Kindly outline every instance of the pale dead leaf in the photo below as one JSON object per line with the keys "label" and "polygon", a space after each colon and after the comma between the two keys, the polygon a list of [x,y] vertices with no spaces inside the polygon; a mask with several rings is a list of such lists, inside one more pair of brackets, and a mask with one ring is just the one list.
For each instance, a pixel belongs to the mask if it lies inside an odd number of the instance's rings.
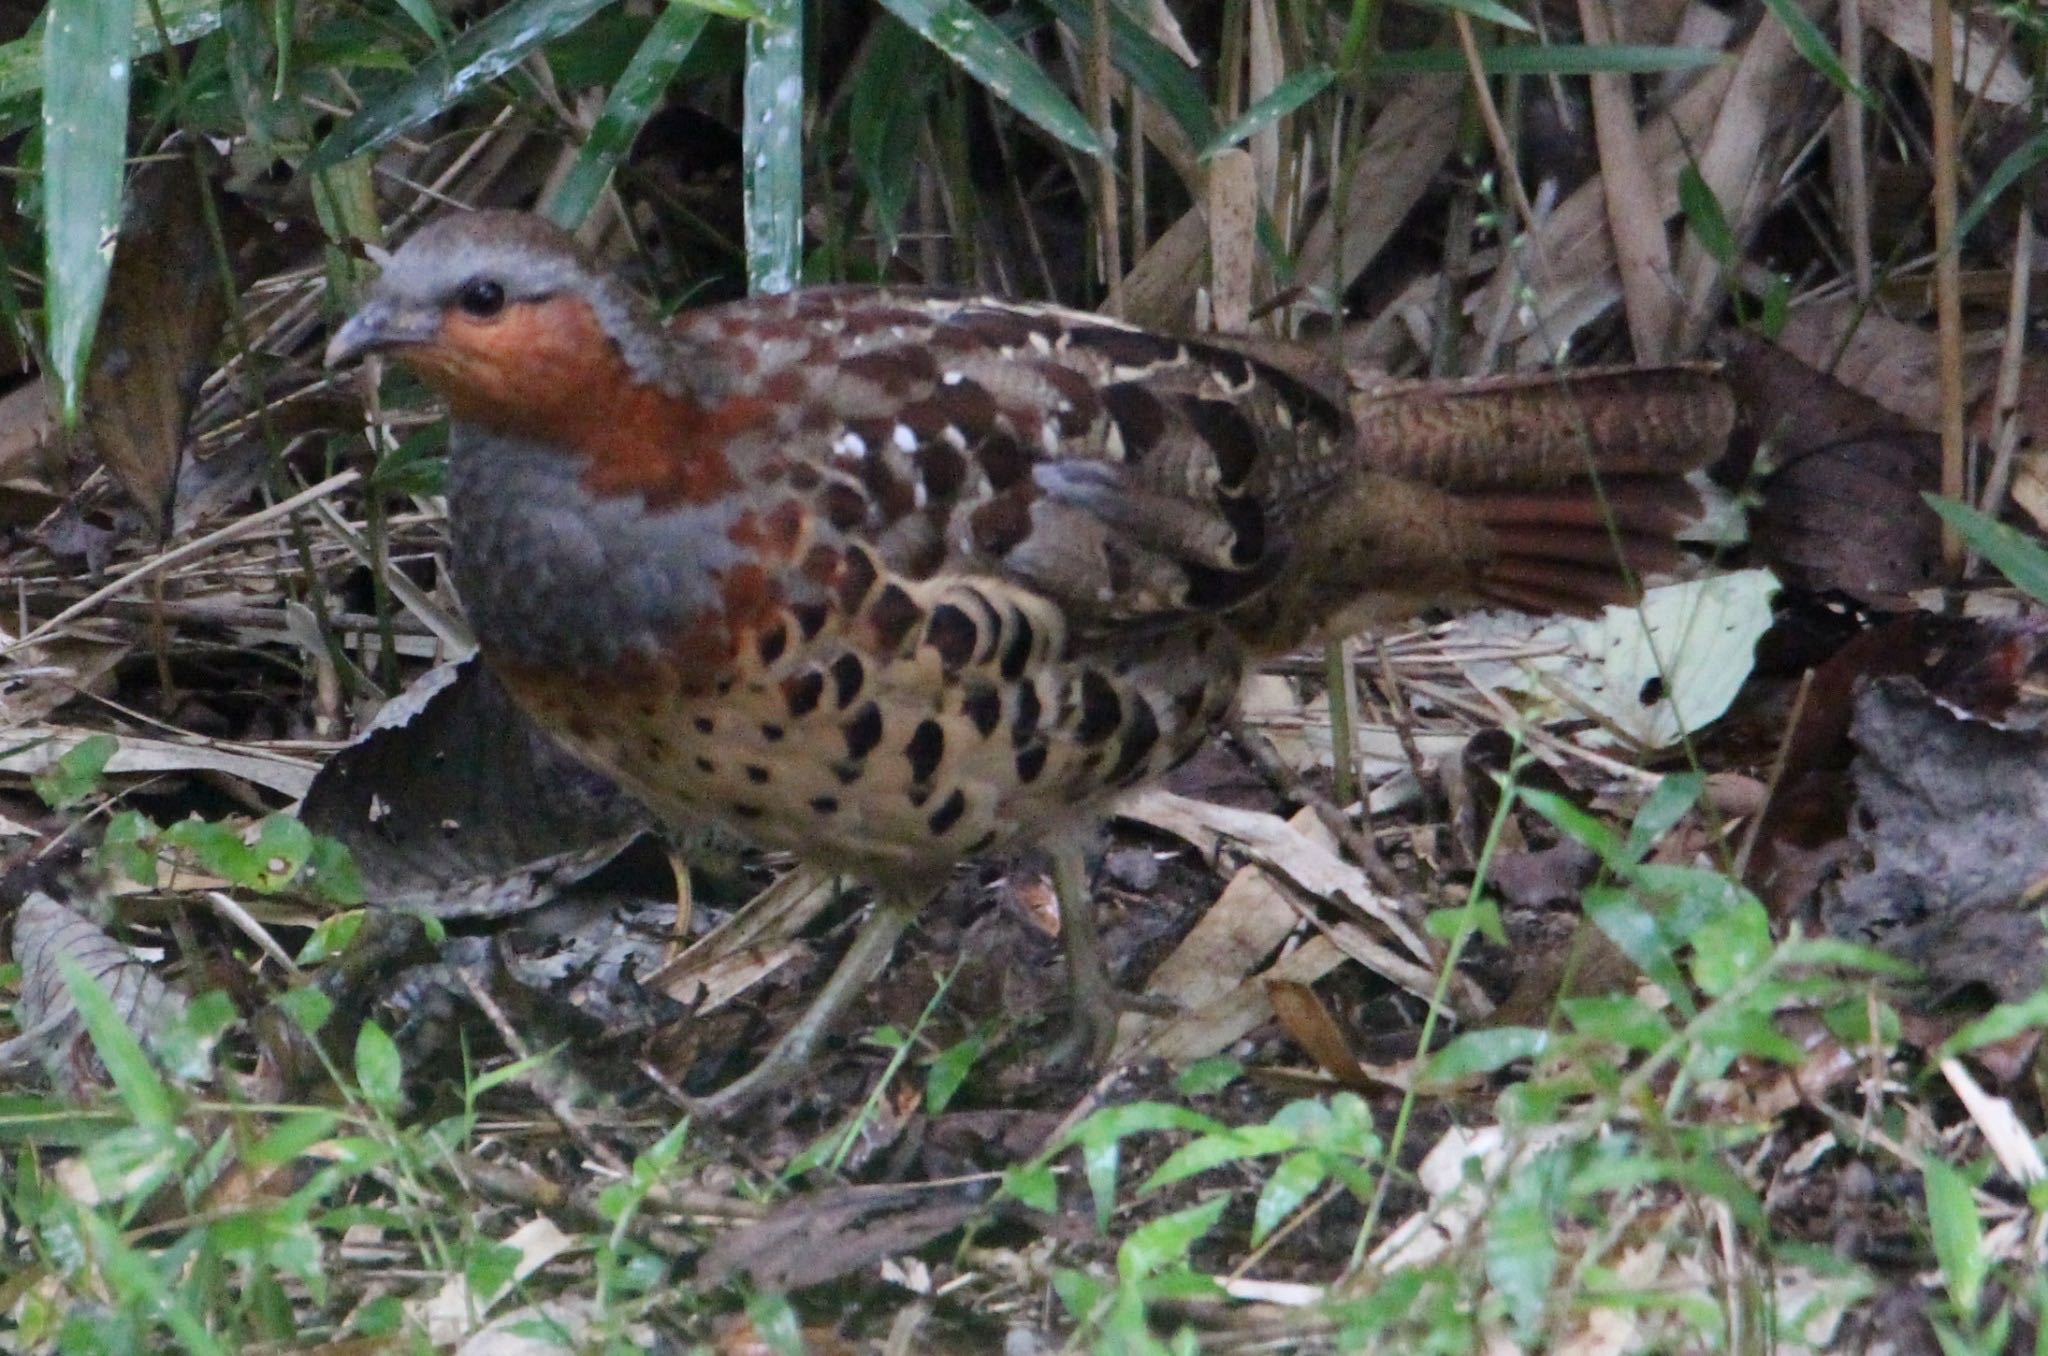
{"label": "pale dead leaf", "polygon": [[[192,771],[220,772],[295,799],[305,794],[320,766],[316,760],[248,744],[238,744],[225,741],[190,742],[123,734],[105,770],[118,775]],[[0,772],[29,776],[44,771],[94,731],[30,723],[7,731],[9,750],[0,754]]]}
{"label": "pale dead leaf", "polygon": [[[2033,83],[2025,71],[2013,60],[2008,43],[2000,39],[1998,28],[1988,23],[1973,26],[1964,7],[1958,6],[1952,17],[1954,74],[1959,95],[1980,96],[1993,104],[2022,105],[2033,97]],[[1929,0],[1862,0],[1866,22],[1923,65],[1931,63],[1933,52],[1933,16]]]}
{"label": "pale dead leaf", "polygon": [[563,1231],[543,1215],[530,1220],[499,1242],[518,1251],[520,1257],[509,1276],[489,1294],[475,1294],[464,1276],[451,1276],[436,1294],[411,1301],[406,1305],[407,1316],[427,1333],[428,1341],[438,1346],[458,1342],[475,1329],[478,1320],[519,1283],[565,1251],[580,1245],[578,1238]]}

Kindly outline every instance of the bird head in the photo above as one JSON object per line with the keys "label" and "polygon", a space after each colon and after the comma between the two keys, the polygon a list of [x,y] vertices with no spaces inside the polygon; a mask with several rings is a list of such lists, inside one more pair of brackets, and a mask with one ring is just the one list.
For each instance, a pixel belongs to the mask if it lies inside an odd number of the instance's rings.
{"label": "bird head", "polygon": [[388,354],[403,362],[443,397],[458,420],[527,430],[552,425],[571,410],[593,411],[608,390],[627,385],[664,386],[657,332],[636,297],[590,261],[571,236],[543,218],[518,212],[488,211],[445,217],[421,229],[386,260],[360,307],[332,337],[324,358],[330,368],[370,354]]}

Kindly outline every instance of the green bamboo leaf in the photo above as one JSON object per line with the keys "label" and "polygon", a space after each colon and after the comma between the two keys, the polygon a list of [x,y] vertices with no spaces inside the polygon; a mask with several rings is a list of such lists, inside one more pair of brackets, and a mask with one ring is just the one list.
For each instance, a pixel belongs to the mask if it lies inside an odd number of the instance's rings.
{"label": "green bamboo leaf", "polygon": [[1796,51],[1842,92],[1856,98],[1874,111],[1880,111],[1881,105],[1872,92],[1852,78],[1822,31],[1796,0],[1765,0],[1766,7],[1788,31]]}
{"label": "green bamboo leaf", "polygon": [[884,8],[895,15],[1021,115],[1072,148],[1089,155],[1101,154],[1104,149],[1095,129],[1025,53],[1015,46],[996,25],[964,0],[880,0]]}
{"label": "green bamboo leaf", "polygon": [[1441,10],[1462,12],[1472,17],[1518,31],[1533,34],[1536,30],[1528,21],[1496,0],[1418,0],[1421,4]]}
{"label": "green bamboo leaf", "polygon": [[2048,550],[2036,539],[1959,502],[1928,494],[1922,497],[1974,550],[2004,573],[2013,584],[2037,600],[2048,603]]}
{"label": "green bamboo leaf", "polygon": [[[1645,45],[1520,45],[1481,48],[1480,67],[1489,75],[1548,75],[1633,74],[1695,69],[1727,59],[1722,52],[1710,48]],[[1429,74],[1463,74],[1468,69],[1462,53],[1449,47],[1383,53],[1365,65],[1364,73],[1368,80],[1387,76]]]}
{"label": "green bamboo leaf", "polygon": [[1987,177],[1982,188],[1962,215],[1956,228],[1955,238],[1959,241],[1967,237],[1980,222],[1995,202],[2034,166],[2048,160],[2048,125],[2044,127],[2005,156]]}
{"label": "green bamboo leaf", "polygon": [[[24,36],[0,46],[0,110],[31,98],[44,88],[46,22],[49,11],[45,12]],[[173,43],[193,41],[218,29],[225,22],[226,6],[218,0],[162,0],[160,7],[164,23]],[[151,55],[160,49],[159,33],[149,8],[123,5],[114,8],[131,15],[132,53],[137,58]]]}
{"label": "green bamboo leaf", "polygon": [[[1118,5],[1109,6],[1112,64],[1167,113],[1196,146],[1205,144],[1217,135],[1217,124],[1202,85],[1188,67]],[[1045,7],[1084,42],[1093,40],[1093,10],[1088,0],[1045,0]]]}
{"label": "green bamboo leaf", "polygon": [[45,228],[49,354],[66,425],[76,423],[80,391],[111,267],[120,211],[133,37],[133,0],[52,0],[44,46]]}
{"label": "green bamboo leaf", "polygon": [[1990,1263],[1984,1244],[1982,1220],[1967,1178],[1943,1160],[1930,1156],[1923,1163],[1924,1185],[1934,1252],[1946,1287],[1958,1314],[1967,1320],[1974,1320]]}
{"label": "green bamboo leaf", "polygon": [[802,242],[803,0],[771,0],[763,6],[764,18],[747,28],[743,134],[745,232],[750,291],[757,294],[788,292],[799,280]]}
{"label": "green bamboo leaf", "polygon": [[1336,71],[1327,67],[1317,67],[1297,72],[1283,80],[1219,132],[1199,152],[1200,158],[1206,160],[1291,114],[1326,89],[1336,78]]}
{"label": "green bamboo leaf", "polygon": [[673,3],[663,10],[611,90],[604,107],[571,168],[553,193],[544,213],[570,231],[582,224],[618,163],[623,159],[711,17],[703,7]]}
{"label": "green bamboo leaf", "polygon": [[469,29],[444,49],[432,54],[409,75],[370,99],[365,108],[340,126],[308,156],[304,168],[309,174],[328,170],[353,157],[378,148],[458,104],[482,86],[518,65],[537,47],[575,30],[608,5],[612,0],[516,0]]}

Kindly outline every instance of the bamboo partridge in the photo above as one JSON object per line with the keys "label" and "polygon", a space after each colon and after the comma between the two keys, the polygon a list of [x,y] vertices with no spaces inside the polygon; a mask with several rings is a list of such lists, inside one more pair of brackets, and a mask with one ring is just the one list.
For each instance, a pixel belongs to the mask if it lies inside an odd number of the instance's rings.
{"label": "bamboo partridge", "polygon": [[[1732,413],[1709,373],[1672,368],[1624,402],[1583,399],[1553,378],[1397,390],[1358,407],[1254,353],[1048,306],[864,288],[822,288],[706,308],[663,323],[556,228],[530,215],[484,211],[431,223],[400,248],[327,350],[328,363],[392,352],[445,399],[452,422],[449,498],[454,579],[487,661],[531,716],[666,817],[722,819],[747,836],[876,885],[876,910],[812,1007],[759,1066],[714,1099],[729,1108],[790,1077],[844,1003],[877,975],[910,917],[963,858],[1021,840],[1067,841],[1114,797],[1182,761],[1225,719],[1248,663],[1321,633],[1448,599],[1582,609],[1625,596],[1627,568],[1665,560],[1688,471],[1724,441]],[[1078,1020],[1099,1050],[1110,1004],[1085,900],[1069,876],[1065,904]]]}

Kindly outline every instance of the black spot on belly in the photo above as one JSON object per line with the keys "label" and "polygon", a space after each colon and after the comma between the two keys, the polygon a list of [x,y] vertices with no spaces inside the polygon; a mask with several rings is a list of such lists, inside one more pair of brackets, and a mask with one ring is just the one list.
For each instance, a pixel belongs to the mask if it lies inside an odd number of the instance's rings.
{"label": "black spot on belly", "polygon": [[1035,638],[1035,629],[1026,617],[1019,613],[1013,617],[1014,629],[1005,644],[1000,659],[1000,673],[1006,679],[1015,681],[1021,678],[1031,654]]}
{"label": "black spot on belly", "polygon": [[715,774],[716,770],[714,762],[710,759],[699,755],[694,761],[699,771],[708,775]]}
{"label": "black spot on belly", "polygon": [[973,656],[978,639],[978,628],[966,612],[955,604],[944,604],[933,611],[925,633],[926,642],[939,652],[944,668],[950,672],[966,664]]}
{"label": "black spot on belly", "polygon": [[796,620],[804,640],[812,640],[822,630],[829,615],[828,605],[822,602],[795,603],[789,608],[790,613]]}
{"label": "black spot on belly", "polygon": [[834,660],[831,666],[831,672],[834,683],[836,704],[842,709],[849,705],[860,692],[865,681],[865,670],[859,656],[847,652]]}
{"label": "black spot on belly", "polygon": [[967,692],[962,702],[962,710],[968,717],[979,734],[985,739],[992,734],[1001,720],[1001,694],[997,688],[988,684],[974,684]]}
{"label": "black spot on belly", "polygon": [[783,694],[790,713],[794,717],[805,716],[815,709],[822,695],[824,683],[823,673],[815,669],[808,669],[782,683]]}
{"label": "black spot on belly", "polygon": [[1156,717],[1149,702],[1141,695],[1134,693],[1130,696],[1131,710],[1131,723],[1124,736],[1120,753],[1109,775],[1113,782],[1122,783],[1139,772],[1157,742],[1160,732]]}
{"label": "black spot on belly", "polygon": [[744,770],[746,776],[751,783],[757,785],[764,785],[771,779],[767,768],[757,765],[747,765]]}
{"label": "black spot on belly", "polygon": [[1038,722],[1042,714],[1042,706],[1035,684],[1025,683],[1018,688],[1016,711],[1012,734],[1014,744],[1020,748],[1031,740],[1037,729]]}
{"label": "black spot on belly", "polygon": [[710,717],[700,716],[693,719],[693,726],[699,733],[707,735],[713,734],[715,730],[715,723]]}
{"label": "black spot on belly", "polygon": [[837,813],[841,804],[835,796],[822,795],[813,798],[809,803],[811,809],[817,814],[827,816]]}
{"label": "black spot on belly", "polygon": [[774,664],[781,656],[786,648],[787,638],[787,626],[780,622],[762,631],[757,640],[757,650],[761,663],[765,666]]}
{"label": "black spot on belly", "polygon": [[773,723],[763,723],[760,727],[760,732],[765,740],[769,742],[778,742],[785,737],[786,732],[783,726]]}
{"label": "black spot on belly", "polygon": [[1076,728],[1076,736],[1085,743],[1096,744],[1109,737],[1123,721],[1122,703],[1114,687],[1095,670],[1090,669],[1083,672],[1079,685],[1079,702],[1081,718]]}
{"label": "black spot on belly", "polygon": [[761,807],[755,805],[743,803],[736,803],[730,807],[733,816],[742,820],[756,820],[762,817],[764,813]]}
{"label": "black spot on belly", "polygon": [[900,585],[892,583],[885,587],[867,612],[880,647],[884,652],[895,653],[909,633],[923,618],[923,611]]}
{"label": "black spot on belly", "polygon": [[963,794],[957,787],[931,815],[928,822],[933,835],[943,835],[961,819],[967,805]]}
{"label": "black spot on belly", "polygon": [[925,719],[919,723],[905,750],[914,782],[926,782],[932,778],[943,756],[945,745],[943,729],[937,720]]}
{"label": "black spot on belly", "polygon": [[1047,746],[1042,743],[1034,743],[1018,752],[1016,756],[1016,769],[1020,782],[1027,785],[1035,781],[1042,773],[1047,760]]}
{"label": "black spot on belly", "polygon": [[849,755],[855,759],[863,758],[879,743],[883,733],[883,721],[877,704],[869,700],[842,729]]}
{"label": "black spot on belly", "polygon": [[878,573],[873,558],[864,550],[855,547],[846,554],[838,583],[838,596],[841,607],[849,612],[857,611],[869,591],[877,581]]}

